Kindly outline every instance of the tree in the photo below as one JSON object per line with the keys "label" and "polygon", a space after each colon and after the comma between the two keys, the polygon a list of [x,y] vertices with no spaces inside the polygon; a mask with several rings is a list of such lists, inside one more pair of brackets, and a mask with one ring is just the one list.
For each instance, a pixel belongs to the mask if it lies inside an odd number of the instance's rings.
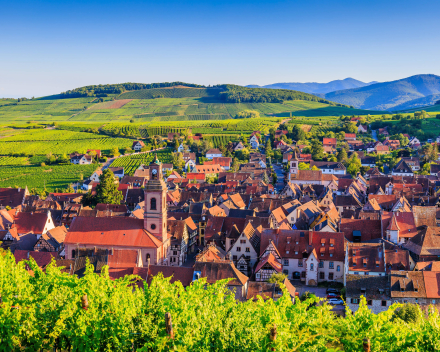
{"label": "tree", "polygon": [[116,157],[120,155],[119,149],[116,147],[115,147],[111,149],[110,154],[114,157]]}
{"label": "tree", "polygon": [[347,172],[353,176],[356,176],[357,174],[360,170],[361,166],[361,162],[359,158],[357,153],[353,153],[351,157],[348,162]]}
{"label": "tree", "polygon": [[284,282],[284,281],[287,277],[287,275],[281,272],[280,273],[276,273],[272,274],[268,281],[270,283],[275,283],[280,284]]}
{"label": "tree", "polygon": [[310,169],[310,165],[306,163],[302,162],[301,161],[298,165],[298,169],[301,170],[308,170]]}
{"label": "tree", "polygon": [[95,207],[97,203],[96,201],[96,197],[92,195],[91,190],[82,196],[81,200],[81,204],[84,206],[86,206]]}
{"label": "tree", "polygon": [[231,169],[233,172],[237,172],[239,168],[239,162],[237,158],[233,158]]}
{"label": "tree", "polygon": [[263,182],[267,184],[271,183],[270,182],[269,178],[266,171],[265,173],[264,171],[263,176]]}
{"label": "tree", "polygon": [[177,152],[178,149],[180,145],[178,139],[176,135],[174,135],[173,142],[173,146],[175,151]]}
{"label": "tree", "polygon": [[338,152],[337,157],[337,161],[344,163],[347,160],[348,156],[346,151],[345,148],[343,148]]}
{"label": "tree", "polygon": [[179,170],[182,170],[185,164],[185,162],[183,158],[183,154],[180,152],[174,152],[176,153],[172,153],[172,159],[173,167]]}
{"label": "tree", "polygon": [[[125,147],[124,150],[124,154],[129,154],[133,152],[133,150],[129,147]],[[96,157],[96,152],[95,155]]]}
{"label": "tree", "polygon": [[260,116],[259,112],[258,111],[250,110],[245,110],[243,111],[242,111],[237,114],[237,118],[259,118]]}
{"label": "tree", "polygon": [[274,154],[271,146],[271,142],[269,138],[266,143],[266,157],[273,157]]}
{"label": "tree", "polygon": [[100,182],[96,188],[96,203],[111,204],[121,204],[123,197],[122,192],[118,190],[118,184],[115,180],[115,177],[113,173],[109,168],[103,171],[100,177]]}
{"label": "tree", "polygon": [[306,136],[306,134],[303,129],[302,129],[300,125],[294,125],[292,129],[292,138],[297,141],[304,140],[305,140]]}
{"label": "tree", "polygon": [[318,139],[313,139],[311,143],[311,152],[313,160],[322,160],[324,155],[324,152],[322,144]]}
{"label": "tree", "polygon": [[414,324],[418,322],[418,321],[421,317],[421,311],[417,304],[415,304],[407,303],[394,312],[394,314],[392,318],[393,320],[398,319],[400,319],[404,321],[409,324]]}

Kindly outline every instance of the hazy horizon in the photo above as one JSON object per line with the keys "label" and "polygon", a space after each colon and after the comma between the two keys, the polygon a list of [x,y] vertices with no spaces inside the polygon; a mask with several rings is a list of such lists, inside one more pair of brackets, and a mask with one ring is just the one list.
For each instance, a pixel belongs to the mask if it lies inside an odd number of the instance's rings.
{"label": "hazy horizon", "polygon": [[397,80],[418,74],[440,74],[438,63],[440,48],[437,43],[440,24],[436,17],[440,9],[440,2],[402,0],[355,2],[344,0],[331,1],[312,0],[305,3],[297,1],[201,1],[182,2],[173,0],[157,2],[145,1],[68,1],[58,2],[43,0],[38,2],[26,0],[20,3],[19,12],[16,3],[4,3],[0,17],[0,31],[5,34],[2,42],[3,54],[0,58],[0,97],[35,97],[49,95],[87,85],[132,82],[144,83],[177,81],[210,85],[229,83],[243,85],[255,84],[264,85],[282,82],[316,82],[323,83],[349,77],[365,82],[377,81],[381,82]]}

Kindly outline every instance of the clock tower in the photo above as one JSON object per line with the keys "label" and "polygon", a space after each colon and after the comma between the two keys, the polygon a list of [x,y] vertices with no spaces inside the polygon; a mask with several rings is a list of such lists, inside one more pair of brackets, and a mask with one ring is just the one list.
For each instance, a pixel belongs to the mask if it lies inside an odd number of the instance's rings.
{"label": "clock tower", "polygon": [[154,159],[149,166],[149,180],[146,185],[144,196],[145,203],[144,214],[144,229],[146,230],[164,243],[167,239],[167,208],[166,203],[167,187],[163,179],[162,168],[162,164],[158,159],[156,154]]}

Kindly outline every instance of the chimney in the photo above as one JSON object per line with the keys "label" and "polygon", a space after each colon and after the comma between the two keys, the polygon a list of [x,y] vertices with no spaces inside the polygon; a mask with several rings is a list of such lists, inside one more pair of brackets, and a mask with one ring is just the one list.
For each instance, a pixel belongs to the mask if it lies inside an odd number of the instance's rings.
{"label": "chimney", "polygon": [[28,250],[27,255],[27,259],[29,259],[29,254],[30,254]]}

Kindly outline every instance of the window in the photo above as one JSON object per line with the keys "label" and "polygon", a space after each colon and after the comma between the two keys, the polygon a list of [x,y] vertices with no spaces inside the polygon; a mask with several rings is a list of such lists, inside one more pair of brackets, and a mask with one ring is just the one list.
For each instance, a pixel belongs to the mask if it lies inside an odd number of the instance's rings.
{"label": "window", "polygon": [[381,306],[386,307],[387,305],[387,301],[386,300],[382,300],[381,302]]}
{"label": "window", "polygon": [[337,272],[340,272],[340,265],[338,265],[337,268]]}
{"label": "window", "polygon": [[75,258],[75,252],[76,254],[75,250],[72,250],[72,258]]}
{"label": "window", "polygon": [[155,224],[151,224],[150,226],[152,230],[155,230],[156,229],[156,225]]}
{"label": "window", "polygon": [[237,256],[235,255],[233,255],[233,261],[236,261],[237,260]]}
{"label": "window", "polygon": [[432,304],[435,304],[436,302],[436,300],[434,298],[432,301]]}
{"label": "window", "polygon": [[330,269],[334,269],[334,262],[329,262],[329,267]]}
{"label": "window", "polygon": [[320,272],[319,274],[319,278],[320,280],[324,280],[325,278],[325,273],[324,272]]}
{"label": "window", "polygon": [[369,274],[369,272],[366,272],[363,274],[368,276]]}
{"label": "window", "polygon": [[372,300],[367,300],[367,304],[368,306],[372,306]]}
{"label": "window", "polygon": [[334,278],[334,274],[333,273],[329,273],[329,277],[328,275],[329,280],[333,280]]}
{"label": "window", "polygon": [[158,209],[156,207],[156,198],[151,198],[150,203],[150,210],[154,210]]}
{"label": "window", "polygon": [[322,261],[320,261],[318,265],[319,268],[323,268],[324,266],[324,262]]}
{"label": "window", "polygon": [[324,255],[324,253],[322,251],[321,254],[322,258]]}
{"label": "window", "polygon": [[238,252],[241,252],[241,247],[236,247],[236,251]]}
{"label": "window", "polygon": [[289,264],[289,260],[288,259],[284,259],[283,263],[284,261],[284,264],[282,265],[288,266]]}
{"label": "window", "polygon": [[246,244],[246,240],[240,240],[241,245],[242,244]]}
{"label": "window", "polygon": [[298,267],[303,267],[303,261],[302,260],[298,260]]}
{"label": "window", "polygon": [[353,304],[359,304],[359,299],[353,298],[351,300],[352,305]]}
{"label": "window", "polygon": [[177,255],[177,251],[173,251],[173,255],[176,256]]}
{"label": "window", "polygon": [[283,270],[283,273],[286,275],[288,275],[288,270]]}
{"label": "window", "polygon": [[260,273],[256,273],[256,279],[259,279],[260,277]]}
{"label": "window", "polygon": [[312,262],[310,265],[310,270],[313,271],[314,269],[314,265]]}
{"label": "window", "polygon": [[150,253],[149,255],[147,252],[146,257],[147,263],[150,258]]}
{"label": "window", "polygon": [[415,298],[415,303],[418,303],[418,298]]}
{"label": "window", "polygon": [[333,257],[333,253],[330,253],[330,257]]}
{"label": "window", "polygon": [[245,252],[250,252],[250,248],[248,247],[246,247]]}
{"label": "window", "polygon": [[301,273],[301,277],[304,278],[306,277],[306,272],[304,271],[302,272]]}

